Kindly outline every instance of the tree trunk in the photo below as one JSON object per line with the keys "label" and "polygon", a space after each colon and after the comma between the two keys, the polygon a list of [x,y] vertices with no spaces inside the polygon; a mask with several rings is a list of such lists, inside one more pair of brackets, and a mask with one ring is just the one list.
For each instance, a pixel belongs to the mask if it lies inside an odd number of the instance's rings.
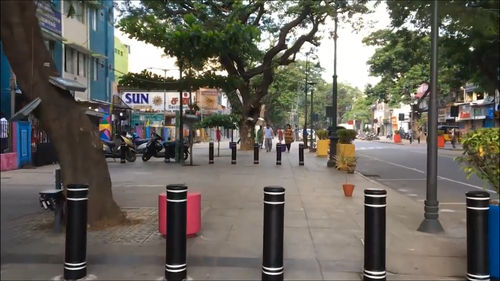
{"label": "tree trunk", "polygon": [[35,113],[40,122],[42,127],[48,134],[57,152],[65,185],[70,184],[89,184],[88,223],[93,227],[112,225],[125,222],[125,217],[116,203],[113,199],[108,167],[102,152],[102,146],[97,128],[91,122],[85,113],[86,109],[78,105],[68,91],[57,88],[48,82],[49,76],[59,76],[50,55],[45,46],[35,13],[35,6],[33,1],[1,1],[1,37],[5,53],[22,90],[29,100],[39,97],[42,101]]}
{"label": "tree trunk", "polygon": [[241,141],[240,142],[240,150],[253,150],[253,145],[255,141],[255,131],[254,133],[255,122],[251,122],[247,121],[246,122],[242,121],[239,125]]}

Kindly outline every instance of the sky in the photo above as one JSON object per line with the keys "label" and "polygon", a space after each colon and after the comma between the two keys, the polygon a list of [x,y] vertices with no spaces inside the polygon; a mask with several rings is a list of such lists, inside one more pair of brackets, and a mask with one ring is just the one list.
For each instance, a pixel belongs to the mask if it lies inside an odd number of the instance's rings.
{"label": "sky", "polygon": [[[362,43],[362,39],[373,31],[387,27],[391,23],[386,10],[386,6],[383,1],[379,6],[375,8],[375,12],[363,17],[364,21],[371,24],[358,33],[355,32],[350,25],[339,23],[338,28],[337,51],[337,72],[338,82],[347,83],[363,91],[367,83],[376,84],[380,78],[369,76],[368,69],[366,62],[374,52],[375,48],[370,46],[366,46]],[[166,75],[176,78],[178,77],[177,67],[175,65],[175,60],[164,56],[162,49],[153,46],[130,38],[115,28],[115,35],[125,44],[130,45],[129,64],[129,72],[139,72],[147,68],[152,68],[151,72],[161,75],[165,75],[164,68],[169,69]],[[333,30],[333,20],[330,20],[319,30],[325,35],[316,49],[316,54],[321,65],[325,70],[321,77],[331,84],[333,73],[333,39],[329,38],[328,32]],[[307,46],[305,44],[302,48],[303,53],[310,49],[311,45]],[[298,54],[298,58],[304,59]]]}

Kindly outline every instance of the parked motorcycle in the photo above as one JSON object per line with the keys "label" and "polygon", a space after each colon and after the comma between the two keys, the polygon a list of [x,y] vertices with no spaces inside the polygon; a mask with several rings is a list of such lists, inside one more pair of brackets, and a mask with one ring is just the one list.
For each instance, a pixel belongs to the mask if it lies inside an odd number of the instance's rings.
{"label": "parked motorcycle", "polygon": [[[152,157],[161,158],[165,158],[165,151],[167,151],[167,158],[175,158],[175,148],[176,142],[166,142],[162,143],[162,139],[157,133],[152,133],[152,139],[147,143],[146,148],[142,155],[142,159],[144,162],[148,161]],[[184,160],[188,159],[189,153],[189,148],[188,144],[184,141]]]}
{"label": "parked motorcycle", "polygon": [[134,145],[131,139],[127,138],[126,136],[122,136],[120,135],[118,139],[114,141],[110,141],[102,139],[104,156],[107,158],[120,158],[121,156],[121,143],[125,143],[127,148],[125,155],[126,160],[130,162],[134,162],[136,159],[136,153]]}
{"label": "parked motorcycle", "polygon": [[150,138],[144,138],[146,139],[139,138],[139,137],[135,132],[132,134],[128,133],[127,136],[127,137],[132,139],[137,154],[143,154],[146,149],[147,145],[147,143],[152,139]]}

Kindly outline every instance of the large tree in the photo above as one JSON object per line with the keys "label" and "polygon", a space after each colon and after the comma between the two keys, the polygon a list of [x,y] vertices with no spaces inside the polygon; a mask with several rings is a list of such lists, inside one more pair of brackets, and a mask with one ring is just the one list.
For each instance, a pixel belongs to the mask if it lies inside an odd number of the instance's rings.
{"label": "large tree", "polygon": [[59,76],[51,56],[45,46],[36,14],[34,1],[1,1],[1,38],[5,53],[24,95],[30,100],[40,98],[41,102],[35,112],[36,117],[40,120],[41,126],[48,134],[56,149],[65,185],[75,183],[84,183],[89,185],[88,222],[91,226],[107,225],[120,223],[125,220],[125,216],[113,199],[108,167],[102,152],[102,146],[97,129],[91,122],[85,113],[86,109],[78,105],[68,91],[63,90],[49,83],[49,76]]}
{"label": "large tree", "polygon": [[335,16],[340,12],[348,20],[358,12],[367,12],[365,5],[366,0],[360,0],[351,2],[328,0],[319,1],[315,0],[277,0],[273,1],[255,0],[245,1],[241,0],[211,1],[185,0],[161,1],[143,0],[139,2],[127,1],[121,3],[122,17],[118,25],[121,30],[133,37],[164,49],[166,54],[176,57],[181,68],[201,69],[209,67],[225,71],[230,78],[237,78],[235,90],[227,92],[233,110],[242,116],[240,123],[241,149],[251,149],[253,144],[252,132],[259,115],[263,99],[269,92],[269,88],[274,79],[274,70],[279,65],[287,65],[293,62],[302,46],[307,43],[318,45],[318,29],[328,16]]}

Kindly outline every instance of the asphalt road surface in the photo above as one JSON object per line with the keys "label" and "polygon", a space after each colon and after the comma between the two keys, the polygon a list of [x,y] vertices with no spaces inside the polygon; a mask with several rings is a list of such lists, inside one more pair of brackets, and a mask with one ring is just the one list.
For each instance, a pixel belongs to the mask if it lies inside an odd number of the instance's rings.
{"label": "asphalt road surface", "polygon": [[[356,155],[358,158],[356,170],[367,177],[377,181],[421,202],[425,201],[426,195],[426,167],[427,148],[426,144],[410,144],[402,145],[371,141],[356,141]],[[483,184],[481,180],[474,176],[467,180],[464,173],[454,158],[460,155],[462,151],[452,150],[438,149],[438,199],[441,211],[446,211],[453,212],[453,209],[462,208],[465,203],[465,193],[474,190],[483,190]],[[489,190],[492,196],[497,196],[494,191]]]}

